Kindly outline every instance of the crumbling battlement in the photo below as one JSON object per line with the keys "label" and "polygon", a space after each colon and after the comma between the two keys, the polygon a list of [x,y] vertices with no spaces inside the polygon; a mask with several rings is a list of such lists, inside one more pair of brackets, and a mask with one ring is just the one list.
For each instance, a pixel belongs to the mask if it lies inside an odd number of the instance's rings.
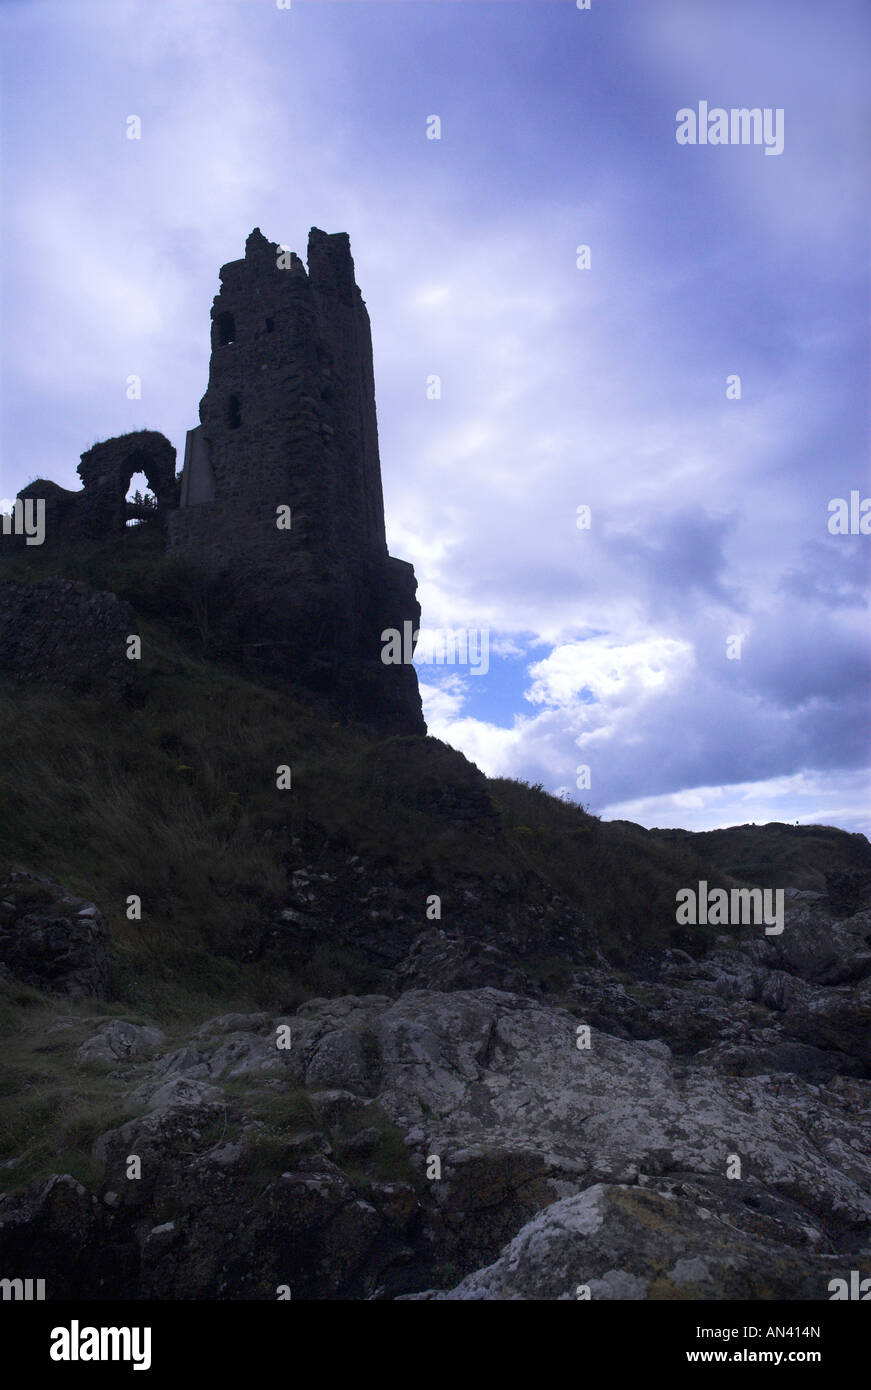
{"label": "crumbling battlement", "polygon": [[396,732],[425,733],[414,668],[383,666],[381,632],[410,620],[417,630],[420,614],[412,566],[387,556],[369,317],[355,278],[348,235],[310,231],[307,269],[297,255],[268,240],[256,228],[246,240],[245,257],[223,266],[211,316],[211,354],[208,386],[200,404],[200,425],[188,432],[179,507],[168,515],[168,549],[209,573],[231,573],[236,641],[247,666],[263,675],[291,676],[334,697],[347,712]]}
{"label": "crumbling battlement", "polygon": [[144,519],[150,515],[150,510],[125,501],[133,474],[143,472],[155,497],[157,517],[163,518],[176,507],[178,498],[175,472],[176,450],[161,432],[140,430],[99,442],[83,453],[77,469],[84,488],[77,492],[63,488],[49,480],[37,479],[19,491],[18,498],[40,500],[45,504],[46,536],[50,544],[62,536],[80,539],[100,539],[108,534],[123,531],[128,521],[135,518]]}
{"label": "crumbling battlement", "polygon": [[77,470],[84,484],[82,507],[86,525],[93,534],[123,527],[128,517],[126,496],[133,474],[143,472],[154,494],[159,512],[166,512],[175,507],[177,499],[175,476],[176,450],[165,436],[155,431],[140,430],[99,443],[83,454]]}
{"label": "crumbling battlement", "polygon": [[[220,269],[221,290],[213,302],[209,383],[200,405],[200,426],[188,434],[180,507],[169,523],[169,546],[214,567],[235,557],[250,558],[254,547],[274,564],[295,568],[303,552],[346,570],[387,559],[369,319],[355,278],[348,237],[311,230],[308,273],[299,257],[270,242],[256,228],[247,239],[245,257]],[[275,527],[277,507],[291,507],[293,544]]]}

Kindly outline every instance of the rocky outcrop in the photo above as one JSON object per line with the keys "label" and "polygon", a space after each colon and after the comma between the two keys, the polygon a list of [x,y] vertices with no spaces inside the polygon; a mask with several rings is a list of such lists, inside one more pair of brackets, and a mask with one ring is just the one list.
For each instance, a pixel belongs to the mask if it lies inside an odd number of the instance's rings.
{"label": "rocky outcrop", "polygon": [[0,673],[23,683],[48,684],[114,699],[129,697],[135,684],[137,661],[128,658],[128,637],[138,635],[138,623],[131,607],[109,592],[95,592],[86,583],[54,577],[30,585],[11,580],[0,581]]}
{"label": "rocky outcrop", "polygon": [[[792,894],[783,938],[719,939],[699,958],[674,949],[620,977],[604,963],[576,968],[563,1002],[492,987],[412,989],[310,1001],[288,1014],[229,1014],[212,1019],[168,1047],[158,1031],[121,1020],[94,1019],[88,1036],[71,1038],[83,1078],[96,1068],[123,1085],[129,1118],[107,1129],[93,1145],[104,1178],[92,1192],[44,1183],[0,1202],[0,1255],[25,1277],[51,1274],[49,1296],[103,1297],[109,1254],[119,1297],[270,1298],[287,1285],[295,1298],[540,1299],[828,1299],[830,1280],[871,1265],[871,1060],[868,1050],[866,909],[837,923],[817,895]],[[62,1250],[72,1219],[82,1231],[75,1284]],[[826,984],[808,979],[829,947]],[[141,1160],[141,1175],[130,1180],[129,1155]]]}
{"label": "rocky outcrop", "polygon": [[0,1197],[0,1247],[5,1269],[40,1268],[44,1274],[23,1277],[47,1278],[46,1297],[52,1299],[71,1296],[93,1299],[118,1297],[118,1293],[136,1274],[135,1251],[112,1242],[112,1215],[108,1207],[69,1174],[58,1174],[33,1187],[26,1197],[18,1199]]}
{"label": "rocky outcrop", "polygon": [[763,1215],[751,1194],[736,1195],[724,1184],[702,1180],[644,1181],[636,1185],[599,1183],[547,1207],[526,1224],[492,1264],[469,1275],[451,1291],[410,1295],[410,1299],[473,1300],[695,1300],[826,1299],[829,1279],[843,1273],[844,1257],[796,1245],[789,1239],[787,1222],[796,1215],[788,1206],[769,1199]]}
{"label": "rocky outcrop", "polygon": [[107,989],[109,973],[106,922],[95,904],[73,896],[49,880],[29,873],[14,872],[0,884],[0,975],[20,980],[37,989],[73,996],[103,996]]}
{"label": "rocky outcrop", "polygon": [[76,1059],[79,1064],[100,1063],[111,1065],[145,1055],[159,1047],[167,1039],[161,1029],[138,1025],[122,1019],[110,1019],[78,1048]]}

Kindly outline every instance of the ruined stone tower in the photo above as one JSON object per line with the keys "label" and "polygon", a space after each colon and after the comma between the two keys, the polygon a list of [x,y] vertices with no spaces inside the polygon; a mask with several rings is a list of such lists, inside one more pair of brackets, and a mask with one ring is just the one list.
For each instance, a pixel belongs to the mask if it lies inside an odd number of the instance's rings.
{"label": "ruined stone tower", "polygon": [[[377,431],[369,317],[355,280],[348,236],[311,229],[307,271],[299,257],[266,240],[256,228],[247,239],[244,257],[221,268],[221,289],[213,304],[209,383],[200,405],[200,426],[188,431],[180,489],[175,478],[175,447],[160,433],[143,429],[98,443],[82,454],[78,470],[84,486],[78,493],[39,478],[17,494],[44,509],[46,540],[76,544],[124,534],[131,522],[165,526],[168,552],[185,563],[187,592],[200,626],[220,638],[220,645],[261,678],[315,688],[346,714],[393,734],[426,734],[415,667],[382,663],[382,631],[416,632],[420,618],[413,568],[387,553]],[[143,471],[155,495],[152,501],[132,502],[125,497],[134,473]]]}
{"label": "ruined stone tower", "polygon": [[200,426],[188,432],[179,506],[167,514],[167,547],[206,574],[229,576],[230,620],[243,658],[252,670],[308,683],[332,697],[348,713],[396,733],[425,733],[414,667],[383,665],[381,632],[410,620],[416,631],[420,615],[412,566],[388,555],[385,535],[369,318],[355,278],[348,236],[311,229],[308,247],[308,272],[299,257],[270,242],[256,228],[247,239],[244,257],[221,268],[221,289],[213,304],[209,384],[200,404]]}

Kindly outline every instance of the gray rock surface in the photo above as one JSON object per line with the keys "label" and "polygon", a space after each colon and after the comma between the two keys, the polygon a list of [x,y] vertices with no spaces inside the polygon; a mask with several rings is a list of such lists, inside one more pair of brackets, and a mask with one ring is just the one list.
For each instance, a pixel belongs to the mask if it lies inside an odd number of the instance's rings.
{"label": "gray rock surface", "polygon": [[416,1297],[455,1301],[476,1300],[584,1300],[825,1298],[829,1279],[839,1270],[837,1258],[793,1246],[773,1222],[754,1221],[754,1211],[696,1182],[648,1187],[596,1184],[581,1193],[552,1204],[527,1223],[492,1264],[474,1272],[449,1292],[430,1291]]}
{"label": "gray rock surface", "polygon": [[[871,1265],[871,1068],[865,911],[834,921],[826,903],[807,896],[792,900],[783,939],[716,937],[702,956],[671,949],[619,975],[600,958],[572,970],[562,1000],[497,988],[421,988],[307,1001],[289,1015],[223,1013],[168,1043],[158,1030],[104,1018],[79,1047],[80,1066],[110,1063],[125,1081],[127,1119],[97,1137],[92,1155],[103,1176],[95,1191],[39,1186],[0,1201],[0,1255],[26,1275],[75,1222],[82,1235],[76,1274],[58,1258],[52,1276],[97,1297],[109,1268],[126,1296],[274,1298],[278,1285],[290,1284],[295,1298],[530,1299],[827,1299],[830,1278]],[[299,874],[299,891],[309,892],[315,875]],[[465,949],[457,938],[450,979]]]}
{"label": "gray rock surface", "polygon": [[160,1029],[133,1024],[120,1018],[103,1023],[96,1033],[82,1044],[77,1051],[77,1060],[80,1064],[99,1063],[112,1064],[141,1057],[153,1051],[165,1041],[166,1034]]}

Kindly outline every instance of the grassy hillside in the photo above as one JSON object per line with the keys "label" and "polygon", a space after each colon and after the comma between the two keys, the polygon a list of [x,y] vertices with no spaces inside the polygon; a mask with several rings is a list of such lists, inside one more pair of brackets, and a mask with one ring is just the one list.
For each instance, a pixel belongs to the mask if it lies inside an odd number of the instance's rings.
{"label": "grassy hillside", "polygon": [[[166,627],[151,621],[143,624],[142,700],[135,709],[47,687],[25,688],[0,680],[0,719],[16,735],[6,746],[0,772],[0,870],[26,869],[47,875],[98,904],[110,923],[114,948],[113,994],[119,1001],[161,1017],[213,1012],[217,1008],[291,1007],[310,995],[356,988],[354,976],[333,977],[329,960],[314,956],[300,975],[245,960],[245,938],[286,901],[295,836],[309,845],[328,841],[364,858],[371,876],[414,871],[440,882],[463,873],[514,882],[521,871],[532,871],[594,918],[605,944],[621,954],[633,940],[667,937],[674,921],[674,890],[700,875],[693,854],[647,841],[635,829],[612,828],[537,788],[502,780],[483,785],[505,833],[494,842],[470,825],[458,831],[433,812],[433,798],[466,793],[466,765],[434,739],[379,739],[360,727],[339,723],[326,707],[257,686],[235,672],[191,654]],[[126,898],[134,892],[142,898],[143,923],[126,920]],[[292,790],[276,788],[276,767],[292,767]]]}
{"label": "grassy hillside", "polygon": [[[793,887],[826,893],[858,901],[862,885],[871,884],[871,846],[864,835],[821,825],[794,825],[772,822],[758,825],[751,824],[704,832],[654,829],[647,833],[658,843],[680,850],[689,847],[723,872],[750,883],[762,883],[777,887]],[[849,902],[845,901],[843,910],[849,910]]]}
{"label": "grassy hillside", "polygon": [[[307,996],[364,989],[369,981],[353,950],[315,949],[305,961],[254,960],[247,944],[287,901],[289,875],[327,842],[363,859],[370,877],[412,873],[444,883],[467,873],[486,883],[497,876],[521,892],[534,875],[593,918],[604,951],[620,962],[634,949],[679,941],[674,921],[675,891],[700,879],[727,884],[732,876],[769,882],[772,865],[792,882],[822,874],[832,845],[845,846],[843,861],[869,863],[868,841],[833,830],[795,836],[789,827],[768,827],[767,837],[735,832],[650,832],[625,822],[607,824],[535,787],[503,779],[485,782],[471,765],[434,739],[379,738],[360,726],[341,722],[325,702],[251,683],[225,656],[217,586],[198,586],[182,568],[165,561],[159,529],[146,525],[106,544],[72,552],[3,550],[0,577],[34,578],[55,572],[112,590],[134,604],[145,638],[137,699],[132,706],[0,680],[0,717],[9,732],[0,769],[0,870],[25,869],[46,875],[99,904],[110,925],[113,947],[112,992],[117,1002],[165,1023],[233,1008],[291,1008]],[[128,922],[124,910],[130,893],[142,897],[143,923]],[[457,800],[475,808],[460,825],[442,810]],[[292,791],[276,788],[276,768],[292,767]]]}

